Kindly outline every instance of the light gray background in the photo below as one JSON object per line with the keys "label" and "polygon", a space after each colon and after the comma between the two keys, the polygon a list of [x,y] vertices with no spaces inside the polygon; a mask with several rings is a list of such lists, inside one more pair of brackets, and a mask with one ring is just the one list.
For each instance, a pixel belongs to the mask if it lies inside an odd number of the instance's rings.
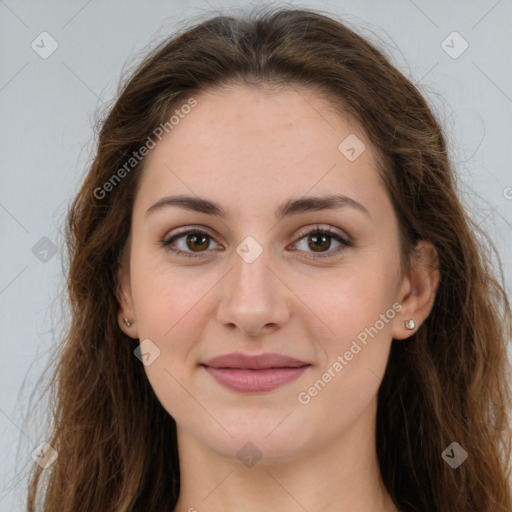
{"label": "light gray background", "polygon": [[[0,159],[1,163],[0,212],[1,245],[0,290],[2,356],[0,360],[0,512],[23,510],[24,483],[14,471],[30,467],[30,454],[42,440],[38,427],[42,423],[28,399],[61,331],[59,305],[63,295],[62,256],[63,243],[62,232],[63,216],[92,155],[94,114],[113,100],[121,72],[137,64],[151,44],[174,32],[183,19],[229,6],[246,6],[250,3],[197,0],[173,0],[148,2],[84,0],[67,2],[0,0]],[[422,89],[446,129],[465,195],[464,200],[472,203],[477,221],[492,235],[504,265],[508,294],[512,277],[512,177],[510,159],[512,136],[511,0],[451,1],[392,0],[386,1],[355,0],[317,1],[307,3],[289,2],[285,5],[325,9],[342,15],[364,35],[385,45],[396,65]],[[470,44],[457,59],[447,54],[441,43],[455,30]],[[41,46],[39,35],[45,30],[58,42],[58,49],[45,60],[30,47],[33,40]],[[44,246],[35,246],[46,236],[59,252],[45,262]],[[460,51],[462,42],[452,36],[447,41],[453,52]]]}

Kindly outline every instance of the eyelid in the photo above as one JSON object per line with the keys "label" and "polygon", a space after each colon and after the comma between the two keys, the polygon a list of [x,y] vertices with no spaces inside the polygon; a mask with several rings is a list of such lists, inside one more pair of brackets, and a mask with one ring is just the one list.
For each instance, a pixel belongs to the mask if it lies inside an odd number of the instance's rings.
{"label": "eyelid", "polygon": [[350,243],[350,237],[342,231],[327,224],[320,224],[316,223],[318,224],[309,225],[299,229],[295,235],[297,237],[303,238],[307,234],[319,232],[324,232],[330,235],[339,237],[344,239],[345,243]]}
{"label": "eyelid", "polygon": [[[313,259],[334,257],[344,250],[354,246],[349,236],[328,225],[317,224],[303,227],[295,234],[296,241],[292,243],[292,247],[308,235],[321,234],[325,234],[338,242],[341,245],[336,249],[318,253],[311,252],[312,256],[303,256],[307,259]],[[207,253],[207,250],[196,253],[185,251],[179,249],[171,248],[171,242],[188,234],[204,234],[216,243],[215,238],[206,227],[192,225],[177,228],[171,232],[172,236],[166,235],[159,243],[164,249],[179,256],[190,257],[194,258],[199,257],[203,257],[203,253]],[[299,250],[298,252],[305,252]]]}
{"label": "eyelid", "polygon": [[203,252],[195,253],[172,248],[171,246],[171,242],[188,234],[201,234],[205,235],[215,242],[215,237],[210,233],[208,229],[201,226],[190,225],[188,226],[181,227],[171,231],[172,235],[167,234],[158,242],[165,250],[179,256],[183,255],[186,257],[203,257]]}
{"label": "eyelid", "polygon": [[309,252],[313,256],[302,256],[303,258],[317,260],[320,258],[333,258],[339,256],[340,253],[354,245],[349,236],[337,229],[332,227],[329,225],[316,224],[312,226],[310,225],[300,229],[296,236],[298,240],[291,245],[295,245],[307,235],[320,234],[326,234],[338,242],[340,246],[334,249],[319,253]]}

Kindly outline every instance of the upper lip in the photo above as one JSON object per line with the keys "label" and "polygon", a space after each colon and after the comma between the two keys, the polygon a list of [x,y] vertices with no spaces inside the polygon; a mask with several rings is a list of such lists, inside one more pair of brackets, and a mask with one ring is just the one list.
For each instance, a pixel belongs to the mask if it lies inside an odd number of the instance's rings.
{"label": "upper lip", "polygon": [[310,363],[276,353],[266,353],[258,355],[250,355],[238,352],[222,355],[213,358],[201,364],[214,368],[252,369],[256,370],[260,369],[281,368],[287,367],[292,368],[300,367],[309,365]]}

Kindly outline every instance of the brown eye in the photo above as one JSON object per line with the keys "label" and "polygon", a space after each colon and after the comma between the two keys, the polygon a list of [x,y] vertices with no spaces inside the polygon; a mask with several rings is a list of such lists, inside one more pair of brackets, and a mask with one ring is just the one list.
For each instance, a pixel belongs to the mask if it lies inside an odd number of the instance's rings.
{"label": "brown eye", "polygon": [[175,235],[160,242],[165,249],[177,254],[189,257],[199,257],[209,248],[212,237],[206,232],[196,229],[190,229]]}
{"label": "brown eye", "polygon": [[[305,256],[314,258],[329,257],[333,257],[337,255],[345,249],[354,245],[351,242],[342,237],[339,233],[327,227],[323,228],[317,225],[316,229],[306,232],[294,245],[299,245],[302,241],[307,239],[307,247],[303,249],[299,248],[299,252],[314,253],[313,256]],[[203,253],[207,254],[213,239],[208,233],[198,229],[188,229],[159,242],[167,250],[179,256],[190,257],[201,257]],[[333,250],[328,250],[332,247],[333,240],[339,245]]]}
{"label": "brown eye", "polygon": [[[337,232],[328,227],[323,228],[320,226],[316,226],[316,229],[306,232],[295,245],[303,252],[317,253],[312,256],[312,258],[332,257],[337,255],[347,248],[353,246],[353,244],[344,238]],[[307,249],[301,249],[299,245],[302,240],[307,239]],[[332,245],[332,240],[339,244],[334,250],[329,250]]]}
{"label": "brown eye", "polygon": [[186,238],[186,246],[192,250],[198,249],[200,251],[208,248],[209,244],[209,239],[208,235],[200,234],[188,234]]}
{"label": "brown eye", "polygon": [[308,246],[314,251],[318,250],[322,251],[330,248],[331,244],[329,236],[317,234],[312,234],[314,235],[309,235],[308,239]]}

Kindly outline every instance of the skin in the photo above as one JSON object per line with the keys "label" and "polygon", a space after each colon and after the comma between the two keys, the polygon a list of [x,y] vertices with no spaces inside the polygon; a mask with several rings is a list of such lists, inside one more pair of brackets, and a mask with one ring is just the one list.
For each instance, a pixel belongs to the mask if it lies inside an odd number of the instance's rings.
{"label": "skin", "polygon": [[[378,175],[370,141],[356,123],[343,118],[311,90],[294,86],[276,91],[239,85],[196,94],[197,106],[150,152],[135,200],[130,235],[119,273],[119,325],[132,339],[150,340],[161,352],[144,370],[156,395],[177,424],[182,489],[175,512],[224,510],[339,511],[397,511],[382,483],[376,457],[375,426],[378,389],[385,370],[392,339],[405,340],[413,331],[405,329],[404,321],[413,317],[418,328],[431,311],[439,278],[433,246],[421,241],[406,276],[400,273],[398,223],[390,200]],[[250,394],[231,391],[217,383],[199,364],[214,356],[238,351],[255,354],[276,352],[312,363],[298,379],[272,391]],[[361,332],[374,324],[396,302],[402,307],[307,405],[298,402],[298,394],[308,390],[349,347]],[[276,222],[273,211],[287,199],[341,193],[364,205],[369,215],[351,207],[302,213]],[[225,219],[172,206],[146,215],[146,210],[163,197],[180,193],[215,200],[231,213]],[[158,242],[171,237],[179,227],[201,228],[210,238],[186,244],[186,235],[175,241],[174,246],[200,257],[175,256]],[[314,256],[334,252],[341,245],[332,237],[317,250],[307,245],[317,224],[331,228],[354,243],[331,257]],[[367,147],[355,161],[349,161],[337,147],[349,134],[355,134]],[[264,251],[249,264],[235,250],[247,236],[253,237]],[[263,457],[251,468],[243,464],[236,453],[250,441]],[[133,326],[124,325],[125,316]]]}

